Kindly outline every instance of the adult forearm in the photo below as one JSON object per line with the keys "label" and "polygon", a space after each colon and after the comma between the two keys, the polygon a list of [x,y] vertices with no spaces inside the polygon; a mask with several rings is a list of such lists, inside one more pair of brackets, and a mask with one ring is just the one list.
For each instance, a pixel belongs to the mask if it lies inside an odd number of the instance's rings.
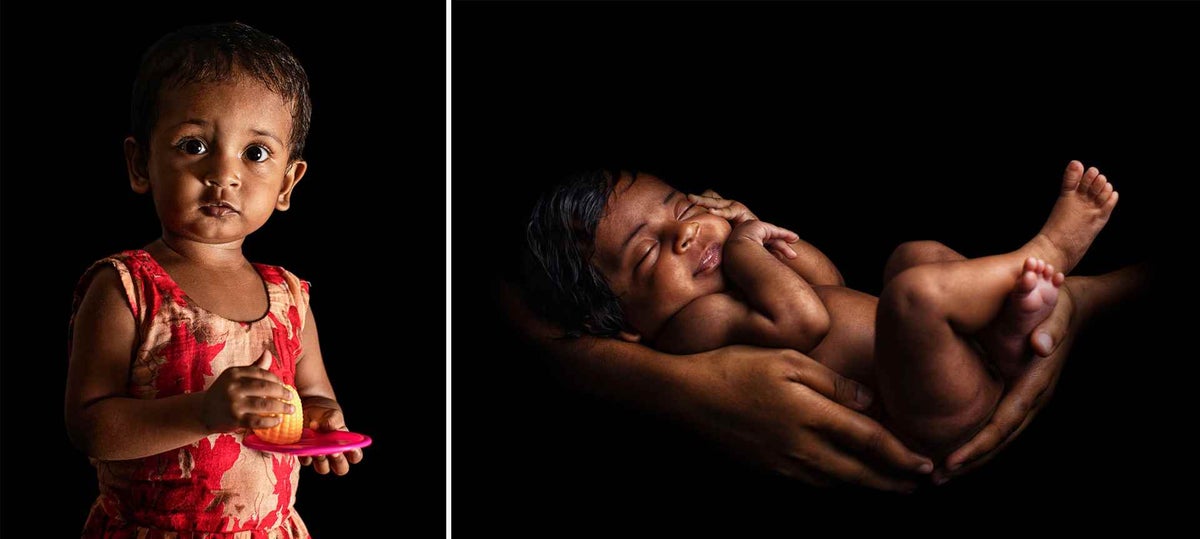
{"label": "adult forearm", "polygon": [[210,434],[200,418],[204,395],[203,391],[158,399],[138,399],[126,397],[110,397],[98,400],[82,408],[73,420],[69,422],[71,438],[78,448],[91,457],[103,460],[125,460],[149,456],[190,444]]}
{"label": "adult forearm", "polygon": [[1135,297],[1146,289],[1151,278],[1151,269],[1148,264],[1143,263],[1096,276],[1076,276],[1068,277],[1067,281],[1076,294],[1075,300],[1084,304],[1079,307],[1090,313],[1101,312],[1116,304]]}
{"label": "adult forearm", "polygon": [[516,284],[500,281],[497,288],[497,299],[505,311],[505,318],[526,341],[544,352],[551,368],[558,373],[564,382],[583,392],[657,412],[667,412],[682,383],[688,356],[679,356],[663,353],[638,344],[587,335],[567,338],[562,330],[534,313],[522,298]]}

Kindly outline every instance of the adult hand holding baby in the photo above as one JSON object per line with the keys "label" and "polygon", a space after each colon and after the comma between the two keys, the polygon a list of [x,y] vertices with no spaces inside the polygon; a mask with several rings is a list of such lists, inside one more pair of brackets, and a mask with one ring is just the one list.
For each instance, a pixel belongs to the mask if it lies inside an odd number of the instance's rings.
{"label": "adult hand holding baby", "polygon": [[1078,325],[1075,300],[1069,286],[1065,286],[1051,315],[1033,331],[1032,344],[1035,356],[1027,370],[1013,382],[987,424],[973,437],[947,457],[934,474],[934,481],[939,484],[966,473],[988,462],[1023,431],[1051,398],[1060,377]]}
{"label": "adult hand holding baby", "polygon": [[783,475],[821,486],[849,483],[878,489],[907,492],[916,488],[918,475],[933,471],[932,461],[906,448],[893,434],[862,413],[873,401],[868,388],[842,376],[797,351],[742,346],[731,346],[695,355],[687,364],[683,393],[675,412],[683,419],[728,448]]}

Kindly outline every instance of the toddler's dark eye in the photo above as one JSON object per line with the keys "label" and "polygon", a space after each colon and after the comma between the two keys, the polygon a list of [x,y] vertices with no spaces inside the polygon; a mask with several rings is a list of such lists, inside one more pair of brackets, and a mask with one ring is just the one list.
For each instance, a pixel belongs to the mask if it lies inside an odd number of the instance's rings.
{"label": "toddler's dark eye", "polygon": [[203,142],[197,139],[188,139],[181,142],[178,146],[183,149],[185,153],[193,155],[198,155],[206,152],[207,148]]}
{"label": "toddler's dark eye", "polygon": [[244,156],[248,159],[254,162],[264,162],[270,155],[268,151],[261,146],[255,145],[246,149]]}

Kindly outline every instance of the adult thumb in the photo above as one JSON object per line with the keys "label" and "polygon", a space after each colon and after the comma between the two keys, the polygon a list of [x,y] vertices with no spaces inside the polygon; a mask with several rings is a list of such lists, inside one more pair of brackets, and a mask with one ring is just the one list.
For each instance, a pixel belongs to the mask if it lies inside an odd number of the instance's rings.
{"label": "adult thumb", "polygon": [[793,382],[805,385],[823,395],[827,398],[855,410],[864,411],[869,408],[875,397],[866,386],[854,380],[844,377],[825,366],[808,357],[804,357],[798,361],[793,361],[794,368],[790,377]]}
{"label": "adult thumb", "polygon": [[[1057,308],[1040,324],[1030,334],[1031,346],[1038,357],[1049,357],[1065,339],[1070,325],[1070,308]],[[1059,302],[1058,306],[1064,306],[1064,302]]]}
{"label": "adult thumb", "polygon": [[264,350],[258,361],[256,361],[255,366],[263,370],[269,370],[273,362],[273,358],[269,351]]}

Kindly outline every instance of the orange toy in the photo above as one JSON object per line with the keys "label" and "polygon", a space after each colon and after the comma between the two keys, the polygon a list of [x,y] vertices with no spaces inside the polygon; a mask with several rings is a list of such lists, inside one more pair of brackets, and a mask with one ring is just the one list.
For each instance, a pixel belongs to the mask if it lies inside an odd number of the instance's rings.
{"label": "orange toy", "polygon": [[262,429],[253,429],[254,433],[264,441],[275,444],[291,444],[300,440],[303,427],[303,414],[301,402],[298,394],[295,389],[290,386],[286,388],[290,391],[291,398],[288,402],[294,406],[293,414],[283,414],[281,423],[273,427]]}

